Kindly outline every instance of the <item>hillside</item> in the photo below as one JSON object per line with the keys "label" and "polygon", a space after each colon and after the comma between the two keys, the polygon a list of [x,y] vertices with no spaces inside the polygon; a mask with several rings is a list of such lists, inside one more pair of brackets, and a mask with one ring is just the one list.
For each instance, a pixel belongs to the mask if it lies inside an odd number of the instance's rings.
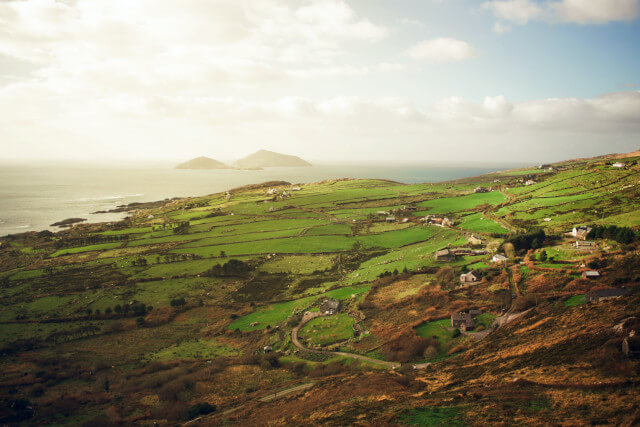
{"label": "hillside", "polygon": [[[320,424],[337,425],[640,424],[640,362],[632,332],[640,331],[640,157],[627,157],[622,168],[606,157],[556,163],[552,168],[524,168],[447,182],[407,185],[381,180],[336,179],[301,186],[279,181],[243,187],[224,193],[131,206],[128,219],[113,224],[80,224],[59,232],[26,233],[0,238],[0,423],[98,425],[174,425],[194,419],[192,425]],[[574,227],[584,225],[592,229],[581,234],[571,235]]]}
{"label": "hillside", "polygon": [[201,156],[180,164],[176,166],[176,169],[225,169],[229,168],[229,166],[219,161],[207,157]]}
{"label": "hillside", "polygon": [[311,166],[311,164],[296,156],[277,153],[266,150],[260,150],[233,163],[233,167],[244,168],[278,167],[288,167]]}

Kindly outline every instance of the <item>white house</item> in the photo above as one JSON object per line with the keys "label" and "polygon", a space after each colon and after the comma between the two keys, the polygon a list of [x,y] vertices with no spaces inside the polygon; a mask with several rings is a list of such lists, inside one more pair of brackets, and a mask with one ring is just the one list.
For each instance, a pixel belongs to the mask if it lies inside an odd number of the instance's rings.
{"label": "white house", "polygon": [[464,283],[475,282],[479,280],[479,278],[476,274],[476,273],[472,271],[465,274],[461,274],[460,277],[460,283]]}
{"label": "white house", "polygon": [[617,162],[613,164],[612,167],[619,168],[624,168],[625,166],[625,164],[620,162]]}
{"label": "white house", "polygon": [[492,258],[492,262],[497,263],[505,263],[508,259],[507,257],[501,254],[495,254]]}
{"label": "white house", "polygon": [[574,237],[578,239],[586,240],[587,236],[592,229],[593,228],[591,228],[587,226],[576,226],[578,227],[573,227],[571,234]]}

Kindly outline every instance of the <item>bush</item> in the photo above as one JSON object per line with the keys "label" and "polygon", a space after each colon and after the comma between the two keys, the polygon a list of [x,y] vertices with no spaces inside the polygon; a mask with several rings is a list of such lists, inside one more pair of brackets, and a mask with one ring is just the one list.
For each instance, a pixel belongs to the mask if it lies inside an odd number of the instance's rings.
{"label": "bush", "polygon": [[536,305],[537,305],[537,296],[529,294],[527,295],[517,297],[513,304],[514,311],[523,311]]}
{"label": "bush", "polygon": [[170,305],[173,307],[180,307],[185,305],[186,303],[185,298],[183,297],[179,298],[171,299],[170,301]]}
{"label": "bush", "polygon": [[190,407],[187,411],[186,418],[189,420],[193,419],[201,415],[205,415],[209,414],[217,410],[216,405],[212,405],[206,402],[203,403],[198,403]]}
{"label": "bush", "polygon": [[453,331],[452,336],[452,338],[456,338],[460,336],[461,335],[461,331],[457,328],[456,327]]}

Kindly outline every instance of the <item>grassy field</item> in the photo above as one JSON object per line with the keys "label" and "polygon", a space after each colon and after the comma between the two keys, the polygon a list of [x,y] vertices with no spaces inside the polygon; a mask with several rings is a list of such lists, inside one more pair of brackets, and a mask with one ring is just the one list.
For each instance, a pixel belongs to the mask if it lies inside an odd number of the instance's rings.
{"label": "grassy field", "polygon": [[331,269],[334,264],[334,260],[335,256],[331,255],[293,255],[289,256],[284,256],[266,262],[260,266],[260,270],[270,273],[310,274],[316,271],[323,271]]}
{"label": "grassy field", "polygon": [[483,205],[496,205],[503,202],[508,198],[499,192],[495,191],[486,193],[476,193],[463,196],[442,198],[422,202],[418,205],[421,209],[418,215],[435,214],[441,214],[465,211]]}
{"label": "grassy field", "polygon": [[299,332],[299,336],[305,340],[309,345],[313,346],[317,345],[322,346],[346,340],[353,337],[354,332],[353,327],[354,322],[352,318],[344,313],[331,316],[325,316],[313,319],[304,326]]}
{"label": "grassy field", "polygon": [[[273,304],[260,309],[255,312],[242,317],[234,321],[229,325],[229,329],[239,329],[243,331],[248,331],[264,329],[268,326],[274,326],[283,322],[296,310],[299,311],[307,308],[314,304],[318,299],[320,295],[316,295],[285,302]],[[369,290],[370,285],[358,285],[345,287],[323,293],[321,297],[329,297],[341,300],[350,298],[354,295],[359,295],[365,293]]]}

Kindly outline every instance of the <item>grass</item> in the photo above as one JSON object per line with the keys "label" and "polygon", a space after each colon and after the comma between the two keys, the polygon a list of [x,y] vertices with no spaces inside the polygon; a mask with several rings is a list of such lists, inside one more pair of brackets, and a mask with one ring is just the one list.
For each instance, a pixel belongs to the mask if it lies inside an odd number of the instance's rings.
{"label": "grass", "polygon": [[461,426],[465,425],[461,408],[457,407],[425,407],[423,408],[413,409],[404,413],[399,417],[401,424],[415,426]]}
{"label": "grass", "polygon": [[495,205],[499,204],[507,200],[506,196],[499,192],[495,191],[486,193],[476,193],[463,196],[442,198],[422,202],[417,205],[424,209],[417,215],[434,214],[438,214],[458,212],[474,208],[484,204]]}
{"label": "grass", "polygon": [[116,248],[123,244],[120,242],[113,243],[108,243],[91,245],[72,248],[68,248],[59,250],[55,252],[51,255],[52,258],[64,255],[80,253],[85,252],[106,250]]}
{"label": "grass", "polygon": [[463,217],[461,223],[457,225],[460,229],[461,228],[472,231],[483,233],[507,234],[508,230],[501,225],[483,216],[482,213],[476,213],[474,214]]}
{"label": "grass", "polygon": [[313,319],[304,326],[300,331],[300,337],[306,339],[309,344],[322,346],[346,340],[353,337],[353,328],[354,320],[349,316],[345,314],[338,314],[331,316],[325,316]]}
{"label": "grass", "polygon": [[331,255],[292,255],[290,256],[285,256],[270,260],[261,265],[259,270],[269,273],[278,273],[299,274],[301,275],[310,274],[316,271],[325,271],[331,269],[334,264],[334,260],[335,256]]}
{"label": "grass", "polygon": [[230,357],[240,355],[240,351],[226,345],[219,344],[213,339],[208,340],[197,340],[183,341],[182,343],[165,348],[149,356],[149,360],[163,360],[186,359],[209,359],[219,357]]}
{"label": "grass", "polygon": [[453,333],[444,328],[451,326],[451,320],[448,318],[445,319],[424,323],[415,328],[417,335],[422,337],[435,338],[442,344],[448,343],[453,337]]}
{"label": "grass", "polygon": [[359,295],[368,292],[370,285],[360,285],[358,286],[350,286],[341,288],[326,292],[320,295],[316,295],[285,302],[271,304],[243,317],[237,319],[227,327],[233,330],[238,329],[242,331],[248,331],[265,329],[268,326],[274,326],[283,322],[296,310],[301,310],[311,306],[321,296],[326,297],[330,297],[341,300],[349,298],[353,295]]}
{"label": "grass", "polygon": [[585,294],[579,294],[571,297],[566,300],[563,305],[566,307],[573,307],[581,305],[586,304],[586,298]]}

